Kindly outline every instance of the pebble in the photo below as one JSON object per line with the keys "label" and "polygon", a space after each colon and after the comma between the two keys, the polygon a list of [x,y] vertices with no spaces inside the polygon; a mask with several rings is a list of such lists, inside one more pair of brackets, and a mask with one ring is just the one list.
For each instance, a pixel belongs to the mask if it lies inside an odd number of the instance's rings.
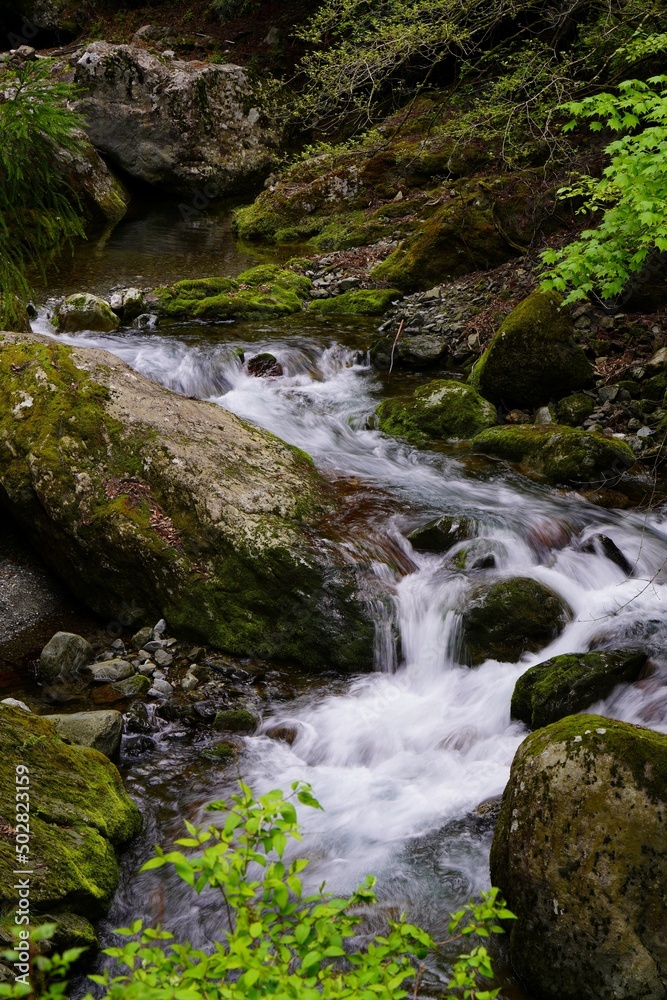
{"label": "pebble", "polygon": [[166,641],[158,639],[153,639],[145,644],[143,648],[147,652],[153,653],[166,647]]}
{"label": "pebble", "polygon": [[170,683],[165,680],[159,678],[153,680],[152,686],[147,693],[147,695],[152,697],[161,696],[168,696],[173,693],[174,689]]}

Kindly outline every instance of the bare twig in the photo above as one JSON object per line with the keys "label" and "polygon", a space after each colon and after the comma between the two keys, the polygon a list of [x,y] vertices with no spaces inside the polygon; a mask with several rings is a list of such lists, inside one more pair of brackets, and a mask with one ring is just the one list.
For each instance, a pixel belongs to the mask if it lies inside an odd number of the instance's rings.
{"label": "bare twig", "polygon": [[392,346],[389,371],[389,375],[390,377],[393,369],[394,357],[394,352],[403,329],[405,320],[403,318],[400,322],[397,333],[394,339]]}

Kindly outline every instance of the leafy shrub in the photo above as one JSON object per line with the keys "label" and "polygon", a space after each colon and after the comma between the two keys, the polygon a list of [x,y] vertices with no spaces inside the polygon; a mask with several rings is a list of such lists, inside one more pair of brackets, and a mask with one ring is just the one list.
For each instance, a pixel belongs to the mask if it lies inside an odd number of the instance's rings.
{"label": "leafy shrub", "polygon": [[[209,810],[224,814],[221,824],[202,828],[186,823],[189,836],[175,843],[193,853],[160,851],[144,865],[142,872],[169,864],[198,895],[207,887],[218,891],[227,925],[210,954],[176,942],[170,931],[143,927],[141,920],[117,932],[129,939],[124,946],[105,949],[117,968],[90,977],[110,1000],[346,1000],[399,1000],[407,996],[406,981],[416,978],[417,987],[424,969],[417,965],[435,944],[424,930],[406,922],[404,916],[389,922],[386,934],[368,934],[363,917],[376,899],[371,875],[347,898],[335,898],[323,890],[305,895],[301,875],[309,864],[306,859],[285,860],[288,840],[301,840],[294,804],[278,789],[254,799],[249,787],[242,782],[230,808],[222,801],[211,803]],[[451,917],[450,932],[457,939],[503,932],[497,921],[513,918],[493,889],[483,895],[482,903],[469,903]],[[493,1000],[500,990],[479,989],[479,978],[492,978],[493,972],[487,949],[481,944],[459,958],[453,967],[448,1000],[463,996],[472,1000]],[[66,989],[61,977],[82,950],[73,948],[61,958],[37,957],[35,963],[42,974],[58,977],[45,989],[44,1000],[58,1000]],[[303,805],[321,809],[308,785],[293,783],[293,795]],[[16,998],[29,995],[30,987],[0,985],[0,996]]]}

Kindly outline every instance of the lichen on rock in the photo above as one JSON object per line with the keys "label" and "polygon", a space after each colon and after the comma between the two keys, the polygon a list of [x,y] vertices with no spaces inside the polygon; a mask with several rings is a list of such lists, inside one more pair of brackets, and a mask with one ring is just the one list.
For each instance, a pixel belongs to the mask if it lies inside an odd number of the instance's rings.
{"label": "lichen on rock", "polygon": [[515,756],[495,831],[491,853],[491,882],[500,889],[516,919],[509,928],[511,965],[530,992],[546,1000],[578,1000],[585,996],[607,999],[657,1000],[667,994],[667,958],[664,929],[667,852],[664,847],[667,818],[667,735],[593,715],[574,715],[534,732],[521,744]]}

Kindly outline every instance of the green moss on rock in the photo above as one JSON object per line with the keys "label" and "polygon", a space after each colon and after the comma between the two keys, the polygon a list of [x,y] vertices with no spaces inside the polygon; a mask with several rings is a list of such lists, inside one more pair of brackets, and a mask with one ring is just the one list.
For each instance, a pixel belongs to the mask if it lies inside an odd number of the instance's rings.
{"label": "green moss on rock", "polygon": [[237,733],[252,733],[256,730],[258,723],[257,717],[247,710],[241,709],[230,709],[217,712],[214,720],[214,724],[217,729],[228,732]]}
{"label": "green moss on rock", "polygon": [[531,579],[518,577],[498,581],[490,587],[479,587],[470,594],[462,614],[462,634],[468,661],[474,667],[491,658],[506,662],[517,662],[523,653],[537,651],[558,635],[571,613],[562,600],[549,588]]}
{"label": "green moss on rock", "polygon": [[282,269],[274,265],[262,265],[243,272],[237,278],[219,277],[180,281],[171,287],[155,289],[159,312],[168,317],[176,319],[193,318],[215,320],[238,319],[287,315],[300,311],[311,284],[308,278],[289,270]]}
{"label": "green moss on rock", "polygon": [[402,293],[395,289],[369,289],[347,292],[330,298],[314,300],[310,305],[310,311],[327,315],[363,315],[374,316],[381,315],[398,299],[402,298]]}
{"label": "green moss on rock", "polygon": [[469,381],[487,398],[507,406],[535,407],[592,383],[592,367],[575,341],[571,316],[556,293],[538,291],[529,296],[515,308],[503,322],[473,370]]}
{"label": "green moss on rock", "polygon": [[554,484],[580,485],[615,480],[635,463],[634,452],[625,442],[596,433],[558,425],[529,426],[497,427],[481,432],[472,442],[473,449],[478,452],[520,464],[526,471],[538,473]]}
{"label": "green moss on rock", "polygon": [[416,390],[409,400],[391,399],[383,401],[377,409],[380,429],[388,434],[403,437],[412,443],[421,445],[433,440],[455,440],[471,438],[497,421],[496,407],[482,398],[472,387],[460,382],[449,380],[436,380]]}
{"label": "green moss on rock", "polygon": [[522,721],[533,729],[548,725],[589,706],[594,702],[608,696],[617,684],[637,680],[646,664],[647,656],[642,650],[629,650],[614,651],[594,651],[589,653],[560,655],[533,666],[520,677],[515,686],[511,704],[511,716]]}
{"label": "green moss on rock", "polygon": [[584,393],[576,393],[567,396],[556,403],[556,412],[559,423],[570,426],[578,427],[582,425],[594,411],[595,407],[595,402],[591,397]]}
{"label": "green moss on rock", "polygon": [[515,755],[494,835],[491,853],[491,882],[499,888],[518,919],[510,928],[510,958],[515,971],[530,992],[547,1000],[578,1000],[585,995],[605,1000],[663,997],[666,989],[664,918],[667,853],[664,849],[667,814],[667,735],[593,715],[573,715],[534,732],[522,743]]}
{"label": "green moss on rock", "polygon": [[98,332],[109,332],[117,329],[120,323],[119,319],[104,299],[89,293],[81,293],[68,296],[62,301],[57,308],[52,319],[53,325],[63,332],[93,331]]}
{"label": "green moss on rock", "polygon": [[[28,767],[30,794],[30,856],[34,873],[30,878],[31,902],[37,912],[56,906],[94,917],[104,913],[118,881],[118,864],[114,848],[131,838],[139,830],[141,821],[138,810],[124,790],[117,770],[105,756],[95,750],[65,743],[58,735],[54,723],[9,706],[0,705],[0,755],[3,761],[0,777],[0,814],[6,817],[15,816],[15,777],[17,764]],[[16,866],[13,839],[0,837],[0,890],[3,906],[17,902],[12,871]]]}

